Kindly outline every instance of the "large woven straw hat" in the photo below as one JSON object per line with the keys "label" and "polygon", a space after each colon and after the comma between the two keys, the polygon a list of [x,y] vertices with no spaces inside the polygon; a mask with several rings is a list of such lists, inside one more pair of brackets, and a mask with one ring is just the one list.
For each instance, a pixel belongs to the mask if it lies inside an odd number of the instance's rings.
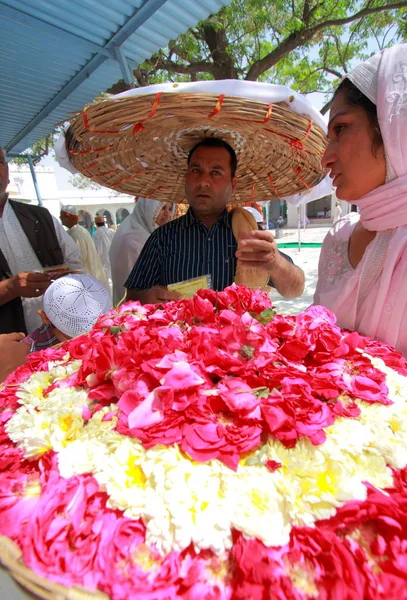
{"label": "large woven straw hat", "polygon": [[137,89],[85,107],[72,121],[65,135],[65,145],[56,150],[61,163],[100,184],[124,193],[163,201],[180,202],[184,200],[185,177],[188,153],[195,144],[207,137],[221,138],[230,144],[236,152],[238,161],[238,183],[233,199],[236,203],[279,198],[298,193],[319,183],[324,175],[320,161],[326,145],[325,123],[320,113],[302,96],[284,86],[232,80],[158,85]]}

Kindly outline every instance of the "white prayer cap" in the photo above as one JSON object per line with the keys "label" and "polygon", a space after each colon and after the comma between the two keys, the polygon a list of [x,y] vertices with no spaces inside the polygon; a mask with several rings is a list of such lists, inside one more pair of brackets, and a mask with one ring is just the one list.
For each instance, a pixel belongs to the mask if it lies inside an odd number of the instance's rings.
{"label": "white prayer cap", "polygon": [[250,207],[245,207],[247,206],[243,207],[243,208],[252,214],[255,219],[256,223],[263,223],[264,219],[263,220],[263,216],[257,209]]}
{"label": "white prayer cap", "polygon": [[61,208],[62,212],[75,216],[78,216],[78,210],[75,206],[71,205],[66,205]]}
{"label": "white prayer cap", "polygon": [[85,274],[70,274],[54,281],[46,291],[43,297],[43,308],[48,318],[55,327],[67,336],[74,337],[86,333],[92,328],[99,316],[109,311],[112,306],[110,295],[106,288],[97,280]]}

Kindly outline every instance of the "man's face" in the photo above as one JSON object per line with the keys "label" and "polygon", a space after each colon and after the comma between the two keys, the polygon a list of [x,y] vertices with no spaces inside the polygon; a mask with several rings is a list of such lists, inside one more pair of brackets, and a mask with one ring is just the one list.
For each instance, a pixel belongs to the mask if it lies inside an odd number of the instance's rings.
{"label": "man's face", "polygon": [[224,148],[201,146],[192,154],[186,176],[186,186],[185,188],[186,198],[190,206],[202,215],[210,215],[221,212],[231,200],[237,181],[236,177],[232,177],[231,166],[231,158],[229,152]]}
{"label": "man's face", "polygon": [[60,220],[63,226],[70,228],[72,227],[71,219],[69,217],[66,212],[61,211],[60,216]]}
{"label": "man's face", "polygon": [[9,182],[9,175],[8,164],[5,157],[5,154],[2,148],[0,148],[0,200],[4,196]]}

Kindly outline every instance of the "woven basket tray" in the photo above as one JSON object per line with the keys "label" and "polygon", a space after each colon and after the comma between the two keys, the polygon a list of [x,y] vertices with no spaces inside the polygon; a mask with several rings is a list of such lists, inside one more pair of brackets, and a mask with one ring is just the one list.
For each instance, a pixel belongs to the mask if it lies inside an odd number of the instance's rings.
{"label": "woven basket tray", "polygon": [[0,536],[0,564],[8,571],[12,578],[20,584],[25,589],[37,597],[44,600],[109,600],[108,596],[101,592],[94,592],[78,587],[66,588],[59,584],[51,582],[37,575],[25,566],[22,557],[22,552],[12,540],[4,536]]}

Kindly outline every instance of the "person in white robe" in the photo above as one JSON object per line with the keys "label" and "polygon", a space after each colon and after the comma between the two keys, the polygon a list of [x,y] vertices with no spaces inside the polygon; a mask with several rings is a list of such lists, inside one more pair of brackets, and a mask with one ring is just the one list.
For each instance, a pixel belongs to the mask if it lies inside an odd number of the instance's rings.
{"label": "person in white robe", "polygon": [[79,218],[77,208],[70,205],[62,206],[60,217],[62,224],[68,228],[68,233],[78,246],[82,257],[83,267],[85,272],[98,280],[109,290],[109,286],[107,278],[102,266],[99,256],[90,234],[85,228],[78,224]]}
{"label": "person in white robe", "polygon": [[120,225],[113,239],[110,249],[110,261],[112,274],[113,290],[113,304],[116,305],[124,298],[126,290],[125,291],[124,284],[135,263],[139,256],[144,245],[151,234],[157,227],[163,225],[173,219],[175,205],[167,203],[143,198],[139,198],[136,202],[133,212]]}
{"label": "person in white robe", "polygon": [[334,213],[333,223],[335,223],[339,220],[341,219],[342,214],[342,210],[341,205],[339,200],[336,200],[335,204]]}
{"label": "person in white robe", "polygon": [[[18,219],[7,198],[0,216],[0,248],[9,266],[12,277],[24,272],[33,273],[42,273],[43,268],[20,224]],[[56,218],[52,217],[57,239],[63,255],[64,263],[71,270],[82,270],[82,261],[77,247],[72,241]],[[42,308],[42,281],[35,292],[35,296],[21,298],[23,308],[25,325],[28,333],[38,328],[41,323],[41,318],[36,312]]]}
{"label": "person in white robe", "polygon": [[107,278],[111,280],[112,276],[111,271],[111,267],[109,253],[112,242],[115,235],[115,231],[107,227],[103,216],[97,215],[95,218],[95,224],[97,228],[93,236],[93,240]]}

